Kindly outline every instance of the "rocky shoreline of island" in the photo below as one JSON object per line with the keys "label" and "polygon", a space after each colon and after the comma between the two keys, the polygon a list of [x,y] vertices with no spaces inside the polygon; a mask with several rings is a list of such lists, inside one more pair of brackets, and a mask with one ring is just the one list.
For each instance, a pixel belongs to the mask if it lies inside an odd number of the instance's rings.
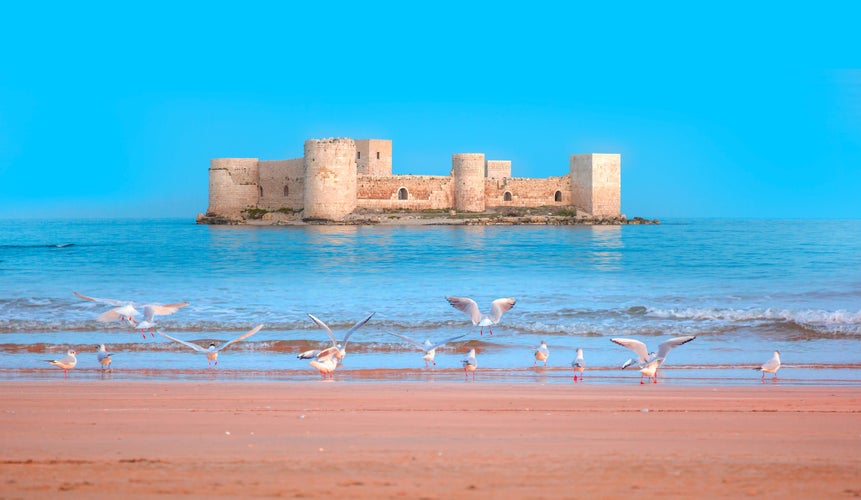
{"label": "rocky shoreline of island", "polygon": [[538,208],[510,208],[500,211],[472,212],[457,212],[453,210],[401,211],[364,209],[355,212],[338,221],[322,219],[304,218],[301,211],[248,209],[239,217],[229,217],[213,214],[198,214],[196,220],[197,224],[218,225],[285,226],[324,225],[381,225],[385,226],[428,225],[453,225],[476,226],[503,225],[607,225],[647,225],[660,224],[659,220],[640,217],[628,218],[624,215],[614,216],[595,216],[576,209],[560,209],[556,207],[540,207]]}

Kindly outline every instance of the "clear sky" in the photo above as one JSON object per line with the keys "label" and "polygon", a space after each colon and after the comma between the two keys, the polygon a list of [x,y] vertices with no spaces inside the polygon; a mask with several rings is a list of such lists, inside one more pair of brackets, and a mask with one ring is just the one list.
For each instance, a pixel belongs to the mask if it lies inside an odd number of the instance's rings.
{"label": "clear sky", "polygon": [[589,6],[536,1],[520,4],[453,2],[250,2],[9,3],[0,20],[0,217],[192,217],[206,209],[210,157],[300,158],[305,139],[325,137],[392,138],[395,173],[448,175],[452,153],[485,152],[490,159],[511,159],[514,176],[539,177],[566,174],[570,153],[604,152],[622,153],[622,209],[628,216],[687,217],[861,218],[861,54],[857,23],[861,9],[854,2],[756,6],[764,2],[715,3],[595,2]]}

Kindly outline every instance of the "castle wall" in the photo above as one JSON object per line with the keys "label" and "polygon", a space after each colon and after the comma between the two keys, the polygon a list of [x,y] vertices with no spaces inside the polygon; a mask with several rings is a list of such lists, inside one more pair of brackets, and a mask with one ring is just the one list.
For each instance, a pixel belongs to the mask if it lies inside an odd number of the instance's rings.
{"label": "castle wall", "polygon": [[206,213],[232,217],[239,217],[244,209],[257,206],[258,196],[258,158],[216,158],[211,160],[209,171],[209,206]]}
{"label": "castle wall", "polygon": [[[449,176],[425,176],[400,175],[384,177],[358,176],[358,194],[357,207],[364,208],[401,210],[417,210],[450,209],[453,205],[453,179]],[[406,200],[399,199],[399,192],[401,188],[406,189]]]}
{"label": "castle wall", "polygon": [[454,179],[454,209],[458,211],[473,212],[481,212],[485,210],[485,155],[480,153],[452,154],[452,171]]}
{"label": "castle wall", "polygon": [[485,177],[487,178],[494,179],[511,178],[511,160],[486,160],[486,166]]}
{"label": "castle wall", "polygon": [[[571,181],[570,176],[566,176],[543,178],[521,178],[485,179],[485,190],[486,204],[487,208],[512,207],[568,206],[572,205]],[[506,202],[505,193],[510,193],[511,199]],[[556,200],[558,194],[559,200]]]}
{"label": "castle wall", "polygon": [[392,176],[392,140],[366,139],[361,140],[356,140],[356,162],[359,175],[367,175],[381,177]]}
{"label": "castle wall", "polygon": [[573,197],[573,204],[596,216],[617,216],[621,214],[620,196],[621,176],[621,158],[619,154],[583,154],[570,156],[570,172]]}
{"label": "castle wall", "polygon": [[282,208],[289,208],[295,210],[303,210],[304,202],[304,158],[270,161],[264,160],[259,161],[258,168],[259,172],[258,207],[273,211]]}
{"label": "castle wall", "polygon": [[357,198],[356,144],[352,139],[339,138],[337,139],[313,139],[305,141],[304,154],[304,170],[305,174],[303,218],[341,220],[356,208]]}

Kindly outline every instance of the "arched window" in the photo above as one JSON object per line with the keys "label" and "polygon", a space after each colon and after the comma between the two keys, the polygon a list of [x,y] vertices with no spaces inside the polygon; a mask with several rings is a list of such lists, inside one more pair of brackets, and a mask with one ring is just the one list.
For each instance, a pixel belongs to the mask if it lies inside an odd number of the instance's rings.
{"label": "arched window", "polygon": [[503,201],[511,201],[512,199],[512,195],[510,192],[506,191],[503,196]]}
{"label": "arched window", "polygon": [[289,192],[288,184],[287,186],[285,183],[283,190],[283,196],[286,197],[288,196]]}
{"label": "arched window", "polygon": [[554,197],[554,201],[557,202],[561,202],[562,200],[562,195],[561,191],[556,191]]}
{"label": "arched window", "polygon": [[258,186],[259,195],[262,199],[263,195],[263,188],[262,186]]}
{"label": "arched window", "polygon": [[408,191],[405,187],[401,187],[398,191],[398,200],[407,200],[409,195]]}

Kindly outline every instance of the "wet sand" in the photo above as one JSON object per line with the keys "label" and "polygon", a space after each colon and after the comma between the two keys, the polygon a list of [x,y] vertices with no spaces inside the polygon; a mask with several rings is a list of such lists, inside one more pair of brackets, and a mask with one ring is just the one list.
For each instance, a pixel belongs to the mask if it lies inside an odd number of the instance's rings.
{"label": "wet sand", "polygon": [[0,460],[0,498],[196,496],[225,496],[458,498],[711,497],[761,496],[799,498],[841,498],[861,495],[861,387],[784,387],[770,383],[759,387],[701,387],[567,384],[563,385],[459,383],[227,382],[57,381],[47,382],[12,381],[0,383]]}

